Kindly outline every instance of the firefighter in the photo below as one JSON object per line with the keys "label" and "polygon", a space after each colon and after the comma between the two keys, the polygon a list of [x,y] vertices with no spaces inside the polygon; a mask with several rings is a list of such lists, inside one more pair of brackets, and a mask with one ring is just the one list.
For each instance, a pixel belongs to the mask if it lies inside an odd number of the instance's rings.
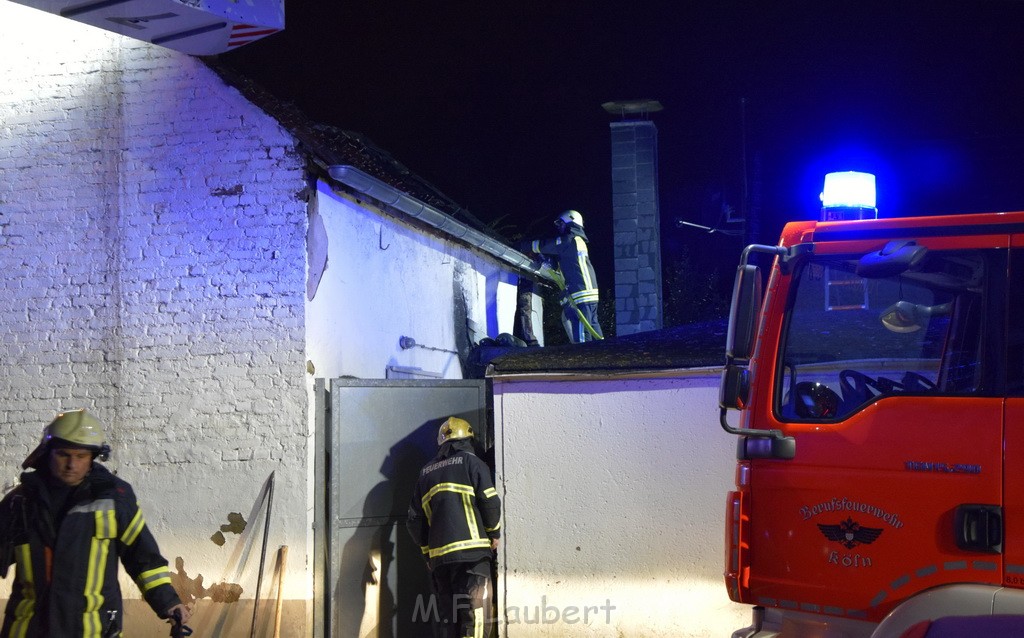
{"label": "firefighter", "polygon": [[441,635],[454,638],[490,636],[493,619],[493,594],[492,579],[493,563],[500,536],[500,500],[494,487],[488,466],[474,454],[472,427],[466,420],[451,416],[440,426],[437,439],[439,447],[437,455],[421,469],[409,509],[407,523],[408,531],[425,556],[433,583]]}
{"label": "firefighter", "polygon": [[604,338],[597,315],[599,294],[595,271],[589,258],[588,239],[583,228],[583,217],[577,210],[566,210],[555,219],[557,237],[544,240],[534,240],[527,245],[531,252],[557,260],[559,278],[564,280],[562,305],[563,309],[563,324],[571,341],[577,343]]}
{"label": "firefighter", "polygon": [[191,614],[171,585],[169,568],[146,524],[131,486],[95,461],[108,459],[110,451],[100,421],[82,409],[62,412],[44,428],[41,442],[25,459],[19,485],[0,501],[0,577],[5,577],[11,564],[16,564],[16,579],[6,609],[0,637],[120,637],[123,624],[122,601],[118,578],[118,558],[138,586],[146,601],[161,618],[178,617],[183,624]]}

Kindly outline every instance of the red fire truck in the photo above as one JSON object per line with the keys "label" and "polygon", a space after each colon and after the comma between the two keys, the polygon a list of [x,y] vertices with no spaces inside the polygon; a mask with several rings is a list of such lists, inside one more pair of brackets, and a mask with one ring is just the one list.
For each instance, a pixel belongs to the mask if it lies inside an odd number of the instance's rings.
{"label": "red fire truck", "polygon": [[[785,227],[778,246],[751,245],[743,251],[734,289],[720,399],[722,427],[737,438],[736,486],[726,501],[725,579],[730,599],[754,606],[752,626],[735,631],[734,638],[805,636],[899,638],[940,619],[964,619],[967,636],[1001,635],[982,629],[1000,621],[1024,629],[1024,598],[1024,212],[931,217],[792,222]],[[765,285],[757,260],[771,264]]]}

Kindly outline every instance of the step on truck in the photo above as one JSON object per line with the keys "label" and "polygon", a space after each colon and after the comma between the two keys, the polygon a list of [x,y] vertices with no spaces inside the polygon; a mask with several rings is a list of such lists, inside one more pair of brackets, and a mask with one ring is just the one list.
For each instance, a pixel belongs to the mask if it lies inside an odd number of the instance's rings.
{"label": "step on truck", "polygon": [[734,638],[783,636],[901,638],[941,619],[963,620],[965,635],[1001,635],[982,629],[1000,622],[1024,631],[1024,600],[1024,212],[890,219],[792,222],[785,226],[778,246],[752,245],[743,250],[734,287],[720,394],[721,426],[737,438],[736,488],[727,495],[724,580],[731,600],[752,605],[752,626],[735,631]]}

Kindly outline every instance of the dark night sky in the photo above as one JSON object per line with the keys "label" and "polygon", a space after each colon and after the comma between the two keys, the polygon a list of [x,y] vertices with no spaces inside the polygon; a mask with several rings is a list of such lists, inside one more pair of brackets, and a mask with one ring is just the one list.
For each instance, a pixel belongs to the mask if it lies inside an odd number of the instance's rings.
{"label": "dark night sky", "polygon": [[[868,170],[878,174],[880,216],[1023,209],[1024,97],[1024,0],[885,0],[675,1],[528,0],[524,3],[451,0],[382,2],[286,0],[287,31],[222,57],[281,98],[290,99],[315,120],[362,133],[479,218],[514,223],[506,232],[548,233],[553,216],[567,207],[584,212],[593,252],[610,251],[610,117],[599,105],[614,100],[657,99],[666,109],[651,116],[659,130],[660,194],[666,251],[683,243],[700,250],[722,245],[734,264],[739,245],[698,231],[674,228],[675,218],[717,226],[721,200],[739,207],[746,149],[746,178],[762,214],[760,241],[772,242],[784,220],[816,217],[823,173],[834,170]],[[611,281],[611,263],[596,259],[603,286]]]}

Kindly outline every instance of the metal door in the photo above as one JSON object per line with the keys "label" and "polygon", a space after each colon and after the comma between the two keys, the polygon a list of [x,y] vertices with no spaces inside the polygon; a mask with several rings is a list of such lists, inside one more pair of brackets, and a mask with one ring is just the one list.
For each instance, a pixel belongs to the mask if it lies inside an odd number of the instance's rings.
{"label": "metal door", "polygon": [[428,606],[429,580],[422,555],[405,530],[406,512],[418,472],[436,452],[436,434],[441,423],[451,415],[468,420],[479,434],[481,447],[489,451],[485,380],[366,380],[342,378],[316,381],[317,407],[315,549],[315,635],[330,638],[422,638],[430,635]]}

